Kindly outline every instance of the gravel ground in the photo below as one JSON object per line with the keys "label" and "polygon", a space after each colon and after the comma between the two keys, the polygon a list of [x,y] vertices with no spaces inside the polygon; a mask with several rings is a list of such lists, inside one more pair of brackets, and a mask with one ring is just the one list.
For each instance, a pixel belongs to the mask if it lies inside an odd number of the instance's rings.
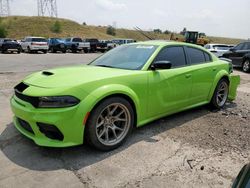
{"label": "gravel ground", "polygon": [[12,87],[25,76],[35,71],[52,67],[80,64],[89,62],[101,54],[45,54],[31,55],[27,54],[13,55],[0,54],[0,162],[0,187],[65,187],[152,187],[222,187],[229,187],[243,165],[250,161],[250,98],[250,74],[246,74],[236,69],[235,74],[241,75],[241,84],[238,90],[238,97],[234,102],[228,103],[221,111],[211,111],[208,106],[204,106],[176,114],[153,122],[143,127],[135,129],[126,143],[122,147],[110,152],[99,152],[85,145],[81,146],[61,149],[45,148],[37,146],[31,141],[18,133],[12,123],[12,115],[9,105],[9,99],[12,94]]}

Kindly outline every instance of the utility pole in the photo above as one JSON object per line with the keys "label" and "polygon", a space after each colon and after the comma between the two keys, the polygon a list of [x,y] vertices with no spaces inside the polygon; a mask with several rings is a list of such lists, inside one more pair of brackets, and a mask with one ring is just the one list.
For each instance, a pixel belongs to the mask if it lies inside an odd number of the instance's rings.
{"label": "utility pole", "polygon": [[38,16],[45,16],[56,17],[58,16],[57,9],[57,5],[56,0],[37,0],[38,12]]}
{"label": "utility pole", "polygon": [[0,17],[9,16],[10,14],[10,9],[9,0],[0,0]]}

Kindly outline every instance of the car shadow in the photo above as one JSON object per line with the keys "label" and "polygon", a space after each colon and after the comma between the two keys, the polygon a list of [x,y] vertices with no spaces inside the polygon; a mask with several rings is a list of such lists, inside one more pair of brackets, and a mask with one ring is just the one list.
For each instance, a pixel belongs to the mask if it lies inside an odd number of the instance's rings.
{"label": "car shadow", "polygon": [[[216,113],[216,111],[211,111],[207,106],[203,106],[197,108],[179,113],[163,118],[148,124],[142,127],[134,129],[134,130],[127,140],[122,146],[115,150],[108,152],[104,152],[96,150],[85,144],[81,146],[65,148],[52,148],[42,147],[35,145],[32,141],[27,138],[23,136],[17,131],[12,123],[8,124],[6,129],[2,133],[0,136],[0,148],[3,154],[10,160],[14,163],[18,165],[31,170],[44,171],[48,171],[61,169],[72,170],[78,170],[82,168],[93,164],[103,160],[123,151],[129,147],[137,143],[142,141],[149,142],[157,142],[159,141],[153,137],[158,135],[176,127],[182,126],[186,123],[198,118],[204,116],[209,113]],[[233,103],[229,103],[226,108],[232,108],[237,104]]]}

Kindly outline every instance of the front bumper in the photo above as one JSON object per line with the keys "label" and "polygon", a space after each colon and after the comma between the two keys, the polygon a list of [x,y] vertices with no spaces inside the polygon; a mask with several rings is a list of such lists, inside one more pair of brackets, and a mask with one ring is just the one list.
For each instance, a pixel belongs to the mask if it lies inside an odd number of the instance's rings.
{"label": "front bumper", "polygon": [[[79,107],[80,104],[76,106],[67,108],[53,109],[41,109],[35,108],[29,103],[25,102],[21,100],[15,96],[13,96],[10,101],[12,110],[14,114],[14,122],[15,126],[22,134],[31,139],[38,145],[42,146],[53,147],[65,147],[83,144],[84,127],[83,123],[84,115],[83,109]],[[56,127],[63,136],[63,139],[59,140],[50,138],[45,134],[41,131],[41,127],[38,126],[44,126],[39,124],[39,123],[52,125]],[[27,123],[31,127],[32,131],[29,131],[22,126],[19,120],[20,119]]]}

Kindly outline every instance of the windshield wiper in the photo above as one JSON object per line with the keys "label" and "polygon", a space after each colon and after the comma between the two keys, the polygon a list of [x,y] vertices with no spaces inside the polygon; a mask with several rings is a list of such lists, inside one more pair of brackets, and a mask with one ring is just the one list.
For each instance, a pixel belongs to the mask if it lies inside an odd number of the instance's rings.
{"label": "windshield wiper", "polygon": [[105,67],[112,68],[116,68],[108,65],[97,65],[96,66]]}

